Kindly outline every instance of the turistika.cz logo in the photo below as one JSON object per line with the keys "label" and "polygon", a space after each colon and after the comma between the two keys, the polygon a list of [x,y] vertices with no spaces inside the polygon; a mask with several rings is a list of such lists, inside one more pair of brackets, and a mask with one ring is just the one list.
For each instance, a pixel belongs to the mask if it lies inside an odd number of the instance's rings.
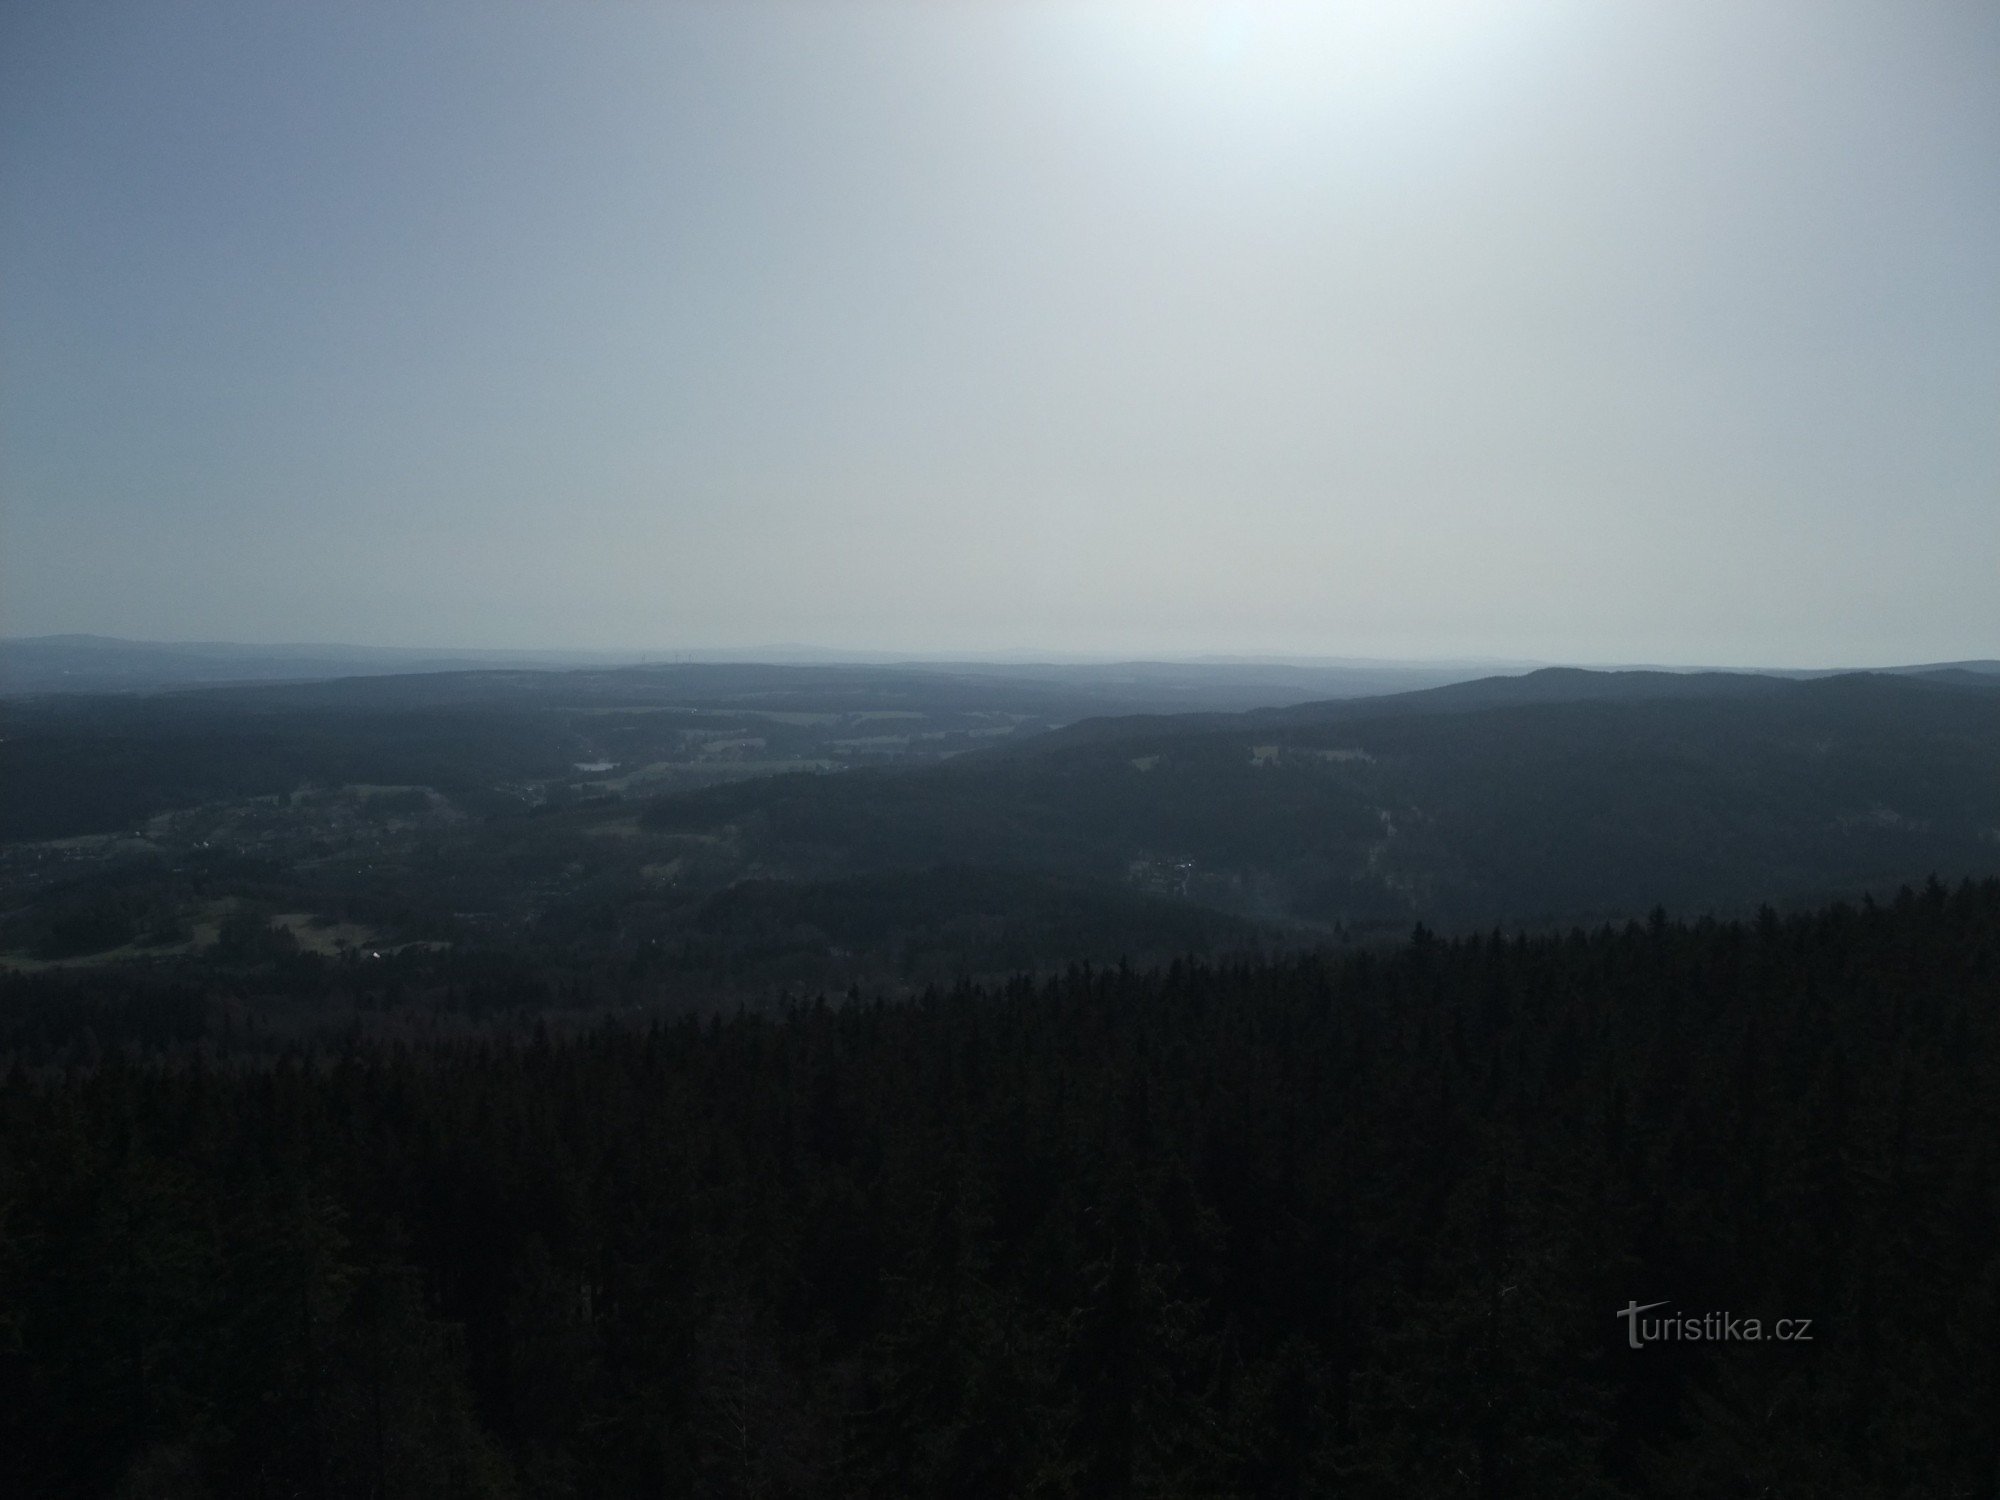
{"label": "turistika.cz logo", "polygon": [[1789,1318],[1775,1320],[1767,1334],[1763,1320],[1720,1312],[1692,1315],[1665,1313],[1651,1318],[1640,1315],[1670,1305],[1665,1301],[1644,1304],[1630,1303],[1615,1316],[1628,1322],[1627,1334],[1630,1347],[1637,1349],[1650,1342],[1682,1342],[1762,1341],[1768,1338],[1787,1342],[1811,1341],[1811,1319]]}

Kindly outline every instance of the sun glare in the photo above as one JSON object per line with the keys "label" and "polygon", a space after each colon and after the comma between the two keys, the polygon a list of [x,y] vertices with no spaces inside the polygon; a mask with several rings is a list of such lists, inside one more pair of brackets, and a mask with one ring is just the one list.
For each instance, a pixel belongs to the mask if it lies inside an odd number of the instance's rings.
{"label": "sun glare", "polygon": [[1092,51],[1122,72],[1121,88],[1152,95],[1169,109],[1207,108],[1250,116],[1296,117],[1303,112],[1367,120],[1461,104],[1507,83],[1521,55],[1545,38],[1562,0],[1360,0],[1344,4],[1253,3],[1247,0],[1169,0],[1146,5],[1110,5],[1088,11]]}

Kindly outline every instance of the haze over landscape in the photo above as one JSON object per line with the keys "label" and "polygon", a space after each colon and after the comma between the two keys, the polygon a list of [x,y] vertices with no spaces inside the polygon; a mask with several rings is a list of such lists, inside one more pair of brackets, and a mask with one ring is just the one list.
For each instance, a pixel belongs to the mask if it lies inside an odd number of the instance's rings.
{"label": "haze over landscape", "polygon": [[112,0],[0,8],[0,1495],[351,1500],[1709,1500],[2000,1500],[2000,11],[1988,0],[1132,0]]}
{"label": "haze over landscape", "polygon": [[2000,612],[2000,14],[1979,2],[1588,5],[1584,0],[1421,0],[1382,6],[1019,4],[72,4],[22,0],[0,22],[0,633],[647,652],[799,645],[892,652],[1305,655],[1855,667],[1992,655]]}

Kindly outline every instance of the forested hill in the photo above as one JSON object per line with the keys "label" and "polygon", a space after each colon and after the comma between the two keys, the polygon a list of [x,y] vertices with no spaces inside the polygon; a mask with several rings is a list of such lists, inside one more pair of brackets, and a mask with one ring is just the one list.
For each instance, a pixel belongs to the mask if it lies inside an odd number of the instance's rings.
{"label": "forested hill", "polygon": [[1824,684],[1836,680],[1857,683],[1896,681],[1935,688],[2000,691],[2000,664],[1967,663],[1879,672],[1778,673],[1548,667],[1518,674],[1487,676],[1366,699],[1338,698],[1251,709],[1237,713],[1190,713],[1170,717],[1131,714],[1088,718],[1037,741],[1030,753],[1049,752],[1069,745],[1159,732],[1194,733],[1238,727],[1326,724],[1385,716],[1452,714],[1538,705],[1608,704],[1708,700],[1789,699],[1826,691]]}
{"label": "forested hill", "polygon": [[782,778],[659,801],[642,821],[657,832],[729,838],[768,871],[840,872],[952,862],[1052,869],[1103,879],[1171,880],[1187,897],[1269,920],[1342,925],[1545,923],[1638,913],[1658,904],[1723,912],[1766,900],[1811,901],[1888,887],[1935,872],[1957,877],[2000,872],[2000,679],[1857,675],[1802,682],[1762,677],[1552,673],[1372,700],[1248,714],[1094,721],[909,775]]}
{"label": "forested hill", "polygon": [[[769,1017],[509,1039],[457,1030],[249,1061],[246,1013],[101,974],[90,1037],[10,1033],[0,1106],[0,1492],[17,1495],[1286,1496],[1991,1496],[2000,1446],[2000,882],[1745,924],[1654,922],[1552,938],[1419,939],[1398,950],[1240,966],[1091,971],[886,1005],[857,996]],[[1631,1305],[1709,1333],[1632,1342]],[[183,1042],[131,1051],[164,1006]]]}

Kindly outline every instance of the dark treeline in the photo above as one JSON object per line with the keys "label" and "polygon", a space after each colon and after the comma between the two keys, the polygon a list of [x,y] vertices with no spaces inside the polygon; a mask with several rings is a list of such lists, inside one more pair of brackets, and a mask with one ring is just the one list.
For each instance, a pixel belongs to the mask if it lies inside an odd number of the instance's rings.
{"label": "dark treeline", "polygon": [[[859,998],[726,1021],[404,1042],[356,1036],[253,1064],[219,1053],[195,992],[101,1013],[90,1051],[21,1047],[0,1091],[0,1492],[20,1495],[1993,1496],[2000,1467],[2000,882],[1749,924],[1666,922],[1550,938],[1416,939],[1394,952],[1069,975],[888,1005]],[[1629,1343],[1622,1308],[1760,1320],[1763,1341]],[[1810,1319],[1809,1342],[1773,1339],[1777,1319]]]}

